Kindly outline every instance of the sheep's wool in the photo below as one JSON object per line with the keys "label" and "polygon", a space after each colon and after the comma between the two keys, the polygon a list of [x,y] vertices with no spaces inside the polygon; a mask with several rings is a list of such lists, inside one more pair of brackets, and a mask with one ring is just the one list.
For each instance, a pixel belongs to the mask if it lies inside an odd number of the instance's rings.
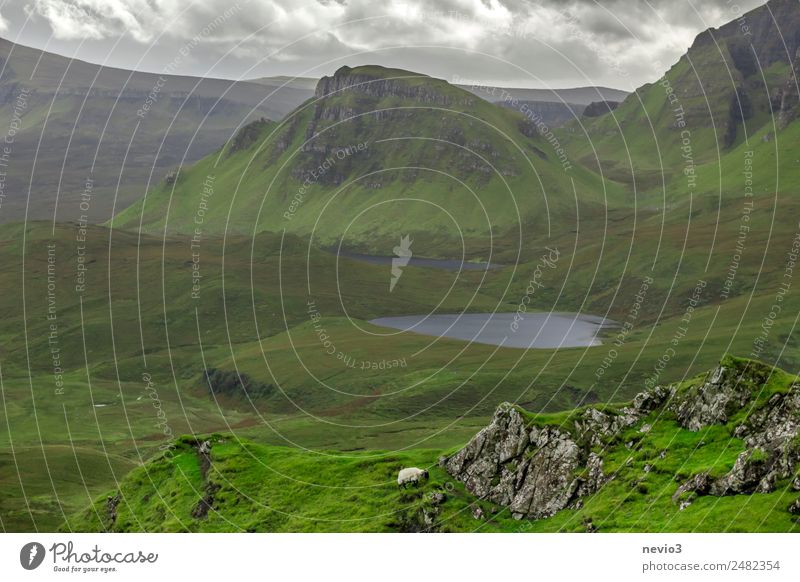
{"label": "sheep's wool", "polygon": [[400,470],[397,478],[398,485],[402,485],[406,483],[418,482],[425,472],[421,469],[414,467],[406,468]]}

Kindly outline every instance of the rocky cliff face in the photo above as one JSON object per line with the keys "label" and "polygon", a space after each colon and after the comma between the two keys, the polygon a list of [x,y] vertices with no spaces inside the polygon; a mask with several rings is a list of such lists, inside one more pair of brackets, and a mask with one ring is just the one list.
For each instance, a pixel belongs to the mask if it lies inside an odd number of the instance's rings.
{"label": "rocky cliff face", "polygon": [[[452,105],[452,97],[438,90],[435,83],[428,83],[420,84],[408,82],[412,79],[418,79],[422,75],[397,71],[398,75],[392,75],[385,69],[381,67],[359,67],[355,69],[345,66],[337,70],[333,76],[320,78],[315,91],[315,98],[320,99],[340,95],[346,92],[350,92],[376,99],[382,99],[388,97],[396,97],[404,99],[410,99],[420,103],[442,106]],[[475,100],[465,92],[461,104],[468,105]]]}
{"label": "rocky cliff face", "polygon": [[603,454],[617,446],[632,446],[620,442],[621,434],[640,423],[639,432],[644,433],[652,428],[642,420],[656,411],[655,422],[665,419],[676,421],[684,429],[696,432],[713,425],[733,424],[731,417],[745,418],[731,427],[732,437],[744,441],[745,448],[730,471],[722,477],[712,478],[709,472],[698,473],[677,487],[673,499],[680,509],[685,509],[697,495],[726,495],[773,491],[778,481],[792,478],[800,461],[800,390],[797,384],[764,400],[759,396],[773,369],[755,362],[732,365],[727,361],[689,389],[672,386],[660,386],[638,394],[629,406],[605,409],[587,408],[559,426],[537,426],[535,421],[526,420],[524,411],[509,403],[499,405],[491,422],[457,453],[440,461],[445,470],[464,485],[476,497],[507,507],[515,518],[545,518],[567,507],[580,507],[582,498],[595,492],[614,476],[603,473]]}
{"label": "rocky cliff face", "polygon": [[[315,89],[314,126],[319,122],[331,123],[351,119],[355,116],[366,113],[378,121],[407,117],[413,114],[412,111],[401,109],[388,109],[379,104],[382,100],[393,98],[404,101],[416,106],[445,107],[461,106],[470,107],[478,98],[465,91],[456,90],[445,82],[406,71],[387,69],[377,66],[368,66],[353,68],[345,66],[337,70],[333,76],[321,78]],[[418,82],[422,76],[426,79],[424,83]]]}
{"label": "rocky cliff face", "polygon": [[632,426],[672,394],[670,390],[660,388],[638,395],[631,406],[612,412],[589,408],[575,422],[573,427],[537,426],[526,423],[521,410],[509,403],[503,403],[498,407],[490,424],[479,432],[463,449],[441,463],[447,472],[464,483],[468,491],[480,498],[508,507],[515,518],[541,518],[548,517],[567,507],[580,505],[580,499],[598,490],[606,480],[601,456],[591,450],[592,446],[607,443],[626,428]]}
{"label": "rocky cliff face", "polygon": [[797,48],[794,58],[783,87],[777,89],[772,98],[772,108],[778,115],[778,125],[781,130],[787,127],[798,115],[798,105],[800,102],[800,97],[798,93],[798,85],[797,72],[800,65],[800,48]]}

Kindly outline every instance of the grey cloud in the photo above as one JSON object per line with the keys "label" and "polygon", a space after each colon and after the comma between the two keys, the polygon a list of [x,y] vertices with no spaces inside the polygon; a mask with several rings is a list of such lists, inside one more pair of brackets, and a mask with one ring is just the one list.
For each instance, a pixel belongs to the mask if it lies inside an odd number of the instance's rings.
{"label": "grey cloud", "polygon": [[[9,25],[5,35],[20,42],[98,62],[158,71],[192,38],[202,37],[178,73],[235,77],[281,74],[328,74],[342,64],[376,63],[416,70],[445,78],[457,74],[497,83],[522,83],[535,86],[596,83],[630,89],[658,77],[664,70],[654,70],[653,62],[668,67],[690,45],[695,35],[710,26],[717,26],[738,16],[727,0],[611,0],[600,3],[593,0],[390,0],[378,3],[369,0],[198,0],[188,3],[177,0],[25,0],[33,19],[27,23],[19,5],[2,13]],[[750,9],[764,0],[737,0],[742,11]],[[439,44],[442,48],[423,48]]]}

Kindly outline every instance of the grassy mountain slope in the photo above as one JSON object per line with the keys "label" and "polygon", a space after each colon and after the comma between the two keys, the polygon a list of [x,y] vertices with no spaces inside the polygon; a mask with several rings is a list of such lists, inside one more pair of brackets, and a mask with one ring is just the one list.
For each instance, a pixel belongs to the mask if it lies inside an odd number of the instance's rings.
{"label": "grassy mountain slope", "polygon": [[[717,164],[731,149],[749,141],[751,147],[767,133],[783,130],[796,115],[797,83],[792,73],[797,66],[796,53],[799,41],[795,32],[800,23],[800,10],[793,0],[773,0],[718,29],[710,29],[700,34],[684,56],[666,72],[659,81],[640,87],[613,112],[593,120],[583,120],[583,125],[573,123],[562,133],[570,154],[590,167],[602,169],[607,177],[637,188],[637,195],[652,193],[657,199],[666,181],[668,190],[688,194],[684,169],[697,164]],[[713,185],[706,185],[704,191],[712,191]]]}
{"label": "grassy mountain slope", "polygon": [[[507,510],[475,498],[435,463],[439,451],[419,449],[407,452],[330,453],[316,454],[286,447],[268,447],[245,441],[231,435],[211,435],[211,452],[205,459],[194,437],[183,437],[170,450],[129,474],[118,489],[97,500],[91,508],[70,517],[62,528],[75,531],[559,531],[637,531],[656,532],[685,531],[796,531],[799,522],[787,509],[798,495],[790,480],[779,481],[772,492],[734,495],[723,497],[700,496],[682,510],[673,499],[679,484],[700,471],[722,476],[730,470],[746,445],[732,434],[735,427],[758,415],[775,394],[784,394],[797,379],[778,370],[769,370],[757,387],[757,404],[736,411],[727,422],[697,431],[683,429],[671,414],[659,409],[625,431],[617,440],[599,449],[609,481],[577,508],[565,509],[553,517],[531,521],[513,519]],[[421,486],[401,490],[394,481],[400,468],[408,466],[428,467],[432,477]],[[529,415],[532,426],[556,426],[569,430],[583,410],[558,415]],[[758,364],[727,358],[723,363],[748,375],[748,370],[761,370]],[[706,373],[679,384],[680,393],[689,393],[708,379]],[[482,511],[480,518],[472,517],[477,507]]]}
{"label": "grassy mountain slope", "polygon": [[574,178],[582,202],[599,210],[601,203],[620,194],[620,189],[607,189],[598,177],[580,167],[565,172],[555,150],[520,113],[493,105],[441,80],[403,71],[369,66],[344,69],[320,81],[315,99],[303,105],[275,127],[265,127],[249,147],[241,149],[228,146],[182,172],[174,183],[164,183],[114,219],[114,227],[138,228],[141,222],[144,232],[191,232],[204,181],[213,175],[214,195],[204,218],[203,231],[246,233],[270,230],[314,235],[320,244],[375,245],[375,240],[394,244],[400,234],[411,233],[416,240],[459,242],[460,237],[487,239],[491,232],[501,233],[517,229],[520,221],[530,228],[547,229],[550,222],[568,220],[575,212]]}
{"label": "grassy mountain slope", "polygon": [[[0,223],[23,219],[27,203],[29,219],[53,219],[58,196],[57,220],[75,220],[86,214],[91,222],[102,222],[110,218],[116,195],[117,211],[143,195],[150,183],[157,183],[171,169],[182,163],[191,163],[213,151],[241,125],[260,117],[278,119],[312,94],[306,89],[217,79],[137,72],[105,67],[29,48],[0,39],[0,121],[4,135],[14,127]],[[88,209],[79,207],[81,194],[88,189],[92,199]]]}

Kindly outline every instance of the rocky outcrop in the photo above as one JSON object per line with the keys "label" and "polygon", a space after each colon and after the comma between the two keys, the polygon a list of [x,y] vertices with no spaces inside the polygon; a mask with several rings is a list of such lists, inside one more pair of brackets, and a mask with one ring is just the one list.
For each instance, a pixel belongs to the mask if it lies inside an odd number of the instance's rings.
{"label": "rocky outcrop", "polygon": [[[661,418],[675,419],[686,430],[698,431],[712,425],[727,424],[734,417],[751,408],[743,421],[731,429],[733,436],[743,440],[746,447],[728,474],[713,478],[708,470],[692,476],[678,487],[672,498],[682,511],[699,495],[727,495],[774,491],[777,483],[793,478],[800,489],[800,478],[795,475],[800,458],[800,396],[798,384],[775,393],[765,402],[758,400],[774,370],[757,362],[727,359],[693,387],[659,386],[638,394],[627,407],[591,407],[576,413],[573,420],[559,425],[536,425],[535,421],[526,421],[524,411],[509,403],[500,404],[488,425],[453,456],[440,458],[440,465],[478,498],[507,507],[515,518],[546,518],[567,507],[581,507],[581,499],[596,492],[612,477],[603,472],[603,451],[621,445],[624,434],[628,450],[636,447],[636,437],[631,436],[631,429],[646,435]],[[644,419],[655,411],[659,417],[647,424]],[[655,466],[649,461],[643,468],[644,473],[652,472]],[[657,458],[664,459],[668,451],[662,450]]]}
{"label": "rocky outcrop", "polygon": [[[702,480],[702,487],[697,484],[697,475],[682,485],[678,492],[691,491],[699,495],[708,494],[718,496],[773,492],[777,482],[794,477],[800,460],[800,389],[797,384],[792,384],[788,391],[773,394],[766,403],[755,410],[733,430],[733,436],[744,440],[746,450],[739,454],[732,469],[721,477],[711,480],[706,476]],[[741,392],[728,382],[728,389],[722,388],[726,382],[712,384],[716,388],[732,394]],[[751,379],[740,376],[737,383],[747,385]],[[717,380],[722,373],[716,373],[711,380]]]}
{"label": "rocky outcrop", "polygon": [[591,446],[600,446],[608,443],[619,435],[621,431],[634,425],[646,415],[660,407],[674,395],[674,389],[670,387],[656,386],[651,390],[645,391],[636,395],[630,406],[619,409],[607,409],[587,408],[579,420],[575,422],[576,431],[581,441],[586,441]]}
{"label": "rocky outcrop", "polygon": [[450,475],[464,483],[467,490],[478,497],[509,508],[515,518],[540,518],[550,516],[567,507],[578,505],[580,499],[597,491],[607,479],[603,471],[603,458],[591,448],[610,444],[626,429],[663,404],[674,394],[673,389],[660,386],[636,396],[630,406],[618,409],[587,408],[574,422],[573,427],[529,426],[518,408],[508,402],[499,405],[490,424],[479,432],[465,447],[451,457],[442,459],[440,463]]}
{"label": "rocky outcrop", "polygon": [[774,394],[762,408],[751,414],[749,418],[735,429],[734,436],[744,439],[747,449],[739,455],[732,470],[712,485],[711,494],[718,495],[773,491],[778,480],[789,478],[794,475],[796,466],[800,461],[800,442],[797,437],[800,432],[800,390],[795,383],[787,393]]}
{"label": "rocky outcrop", "polygon": [[721,365],[711,372],[705,382],[682,395],[673,402],[671,408],[675,413],[681,426],[689,430],[696,431],[711,425],[726,423],[730,415],[740,410],[751,398],[756,385],[764,381],[769,372],[766,366],[753,362],[750,369]]}
{"label": "rocky outcrop", "polygon": [[[421,103],[443,106],[451,105],[450,97],[437,90],[433,83],[413,83],[408,81],[422,77],[418,74],[410,73],[403,75],[392,75],[391,72],[381,67],[366,67],[353,69],[344,65],[335,72],[333,76],[322,77],[316,86],[315,97],[321,99],[348,91],[356,92],[362,95],[379,99],[391,96],[407,99],[412,99]],[[475,99],[469,96],[470,102]]]}
{"label": "rocky outcrop", "polygon": [[109,531],[113,529],[117,519],[117,509],[118,505],[121,500],[121,493],[117,492],[115,495],[107,497],[106,504],[106,515],[107,521],[106,530]]}
{"label": "rocky outcrop", "polygon": [[271,122],[262,117],[245,125],[237,132],[232,140],[228,151],[228,155],[248,148],[258,141],[259,137],[262,136],[264,129],[269,126]]}
{"label": "rocky outcrop", "polygon": [[204,482],[203,491],[200,498],[191,511],[191,516],[196,519],[205,519],[209,513],[213,508],[215,497],[221,486],[209,479],[208,475],[212,465],[211,451],[212,447],[210,440],[198,440],[193,443],[197,455],[201,477]]}
{"label": "rocky outcrop", "polygon": [[793,62],[789,69],[786,81],[783,87],[778,89],[772,99],[772,108],[778,115],[778,125],[779,129],[783,129],[789,125],[793,120],[797,118],[800,107],[800,96],[798,93],[798,80],[796,75],[797,67],[800,67],[800,48],[798,48],[795,53]]}
{"label": "rocky outcrop", "polygon": [[503,403],[498,407],[490,424],[479,432],[464,448],[451,457],[443,460],[443,466],[452,476],[463,482],[468,490],[478,497],[508,507],[515,518],[538,518],[551,516],[579,498],[596,490],[603,481],[602,460],[596,455],[587,455],[568,432],[555,427],[528,427],[518,409],[509,403]]}
{"label": "rocky outcrop", "polygon": [[605,101],[596,101],[589,104],[584,110],[582,114],[585,117],[591,118],[600,116],[615,110],[620,104],[620,102],[603,100]]}

